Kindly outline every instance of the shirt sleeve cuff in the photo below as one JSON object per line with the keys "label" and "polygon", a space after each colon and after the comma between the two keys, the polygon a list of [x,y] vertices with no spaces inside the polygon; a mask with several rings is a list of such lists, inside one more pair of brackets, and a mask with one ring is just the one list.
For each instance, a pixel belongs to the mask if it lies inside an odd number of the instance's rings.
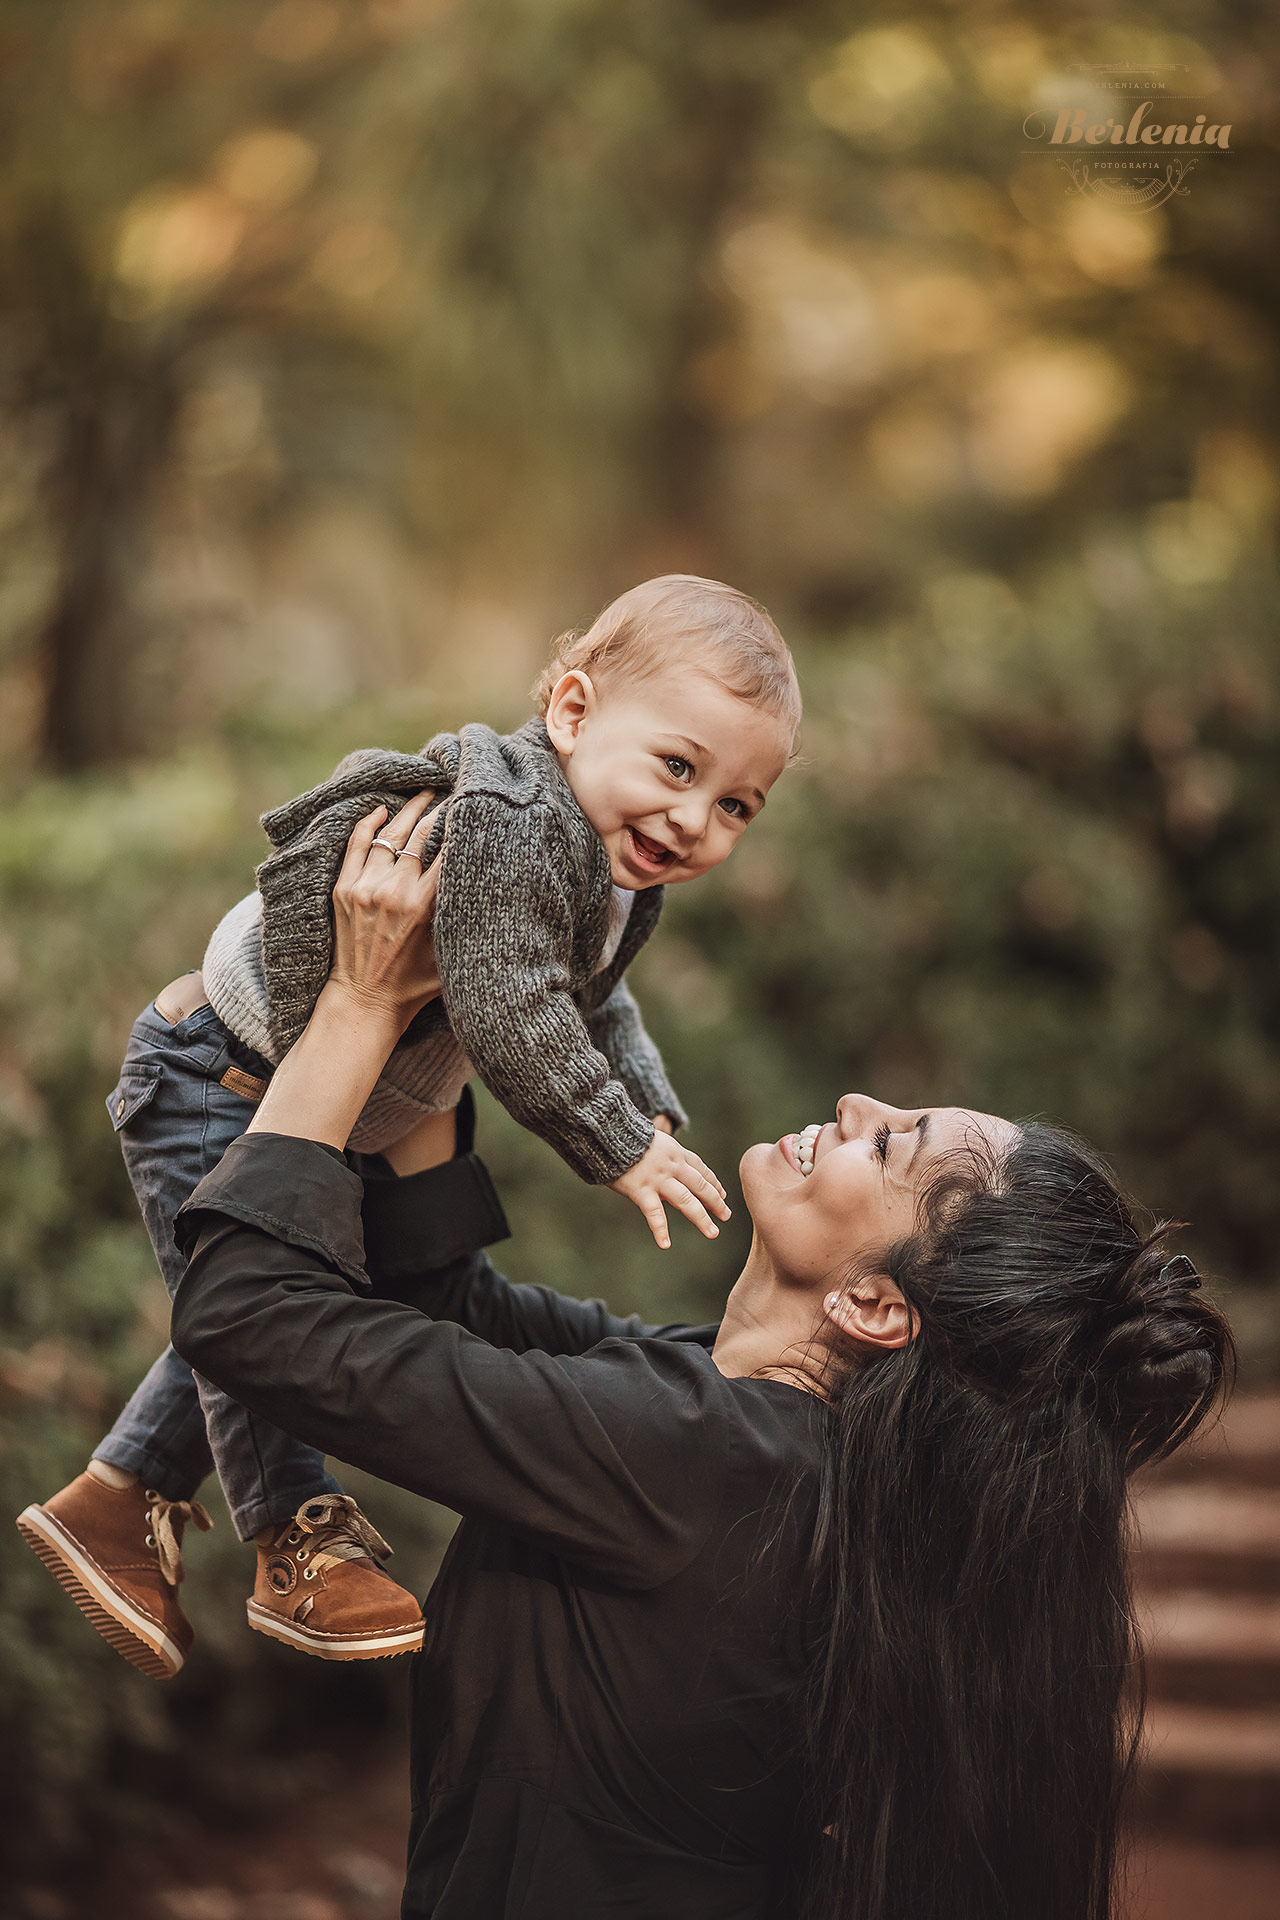
{"label": "shirt sleeve cuff", "polygon": [[508,1237],[511,1231],[486,1166],[477,1155],[469,1151],[426,1171],[398,1178],[369,1171],[364,1182],[363,1228],[367,1265],[378,1282],[425,1274]]}
{"label": "shirt sleeve cuff", "polygon": [[314,1141],[262,1132],[242,1135],[230,1144],[216,1168],[202,1180],[175,1217],[174,1232],[179,1249],[187,1254],[194,1243],[201,1214],[216,1213],[260,1229],[290,1245],[315,1253],[361,1290],[369,1290],[361,1212],[364,1185],[335,1148]]}

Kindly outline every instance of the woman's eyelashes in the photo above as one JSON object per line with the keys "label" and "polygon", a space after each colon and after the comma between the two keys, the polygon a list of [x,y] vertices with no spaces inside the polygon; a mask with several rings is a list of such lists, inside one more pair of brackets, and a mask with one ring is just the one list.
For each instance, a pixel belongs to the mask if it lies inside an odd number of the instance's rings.
{"label": "woman's eyelashes", "polygon": [[873,1138],[876,1151],[883,1162],[887,1165],[887,1149],[891,1131],[887,1122],[881,1124],[876,1130]]}

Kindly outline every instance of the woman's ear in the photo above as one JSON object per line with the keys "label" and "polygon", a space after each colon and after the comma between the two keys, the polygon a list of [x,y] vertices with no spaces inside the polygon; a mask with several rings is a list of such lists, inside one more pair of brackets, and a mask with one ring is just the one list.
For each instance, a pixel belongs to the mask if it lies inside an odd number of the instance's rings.
{"label": "woman's ear", "polygon": [[596,705],[597,695],[590,676],[574,668],[561,675],[552,689],[544,718],[550,740],[560,754],[572,755],[583,725]]}
{"label": "woman's ear", "polygon": [[845,1338],[886,1350],[900,1348],[911,1340],[918,1329],[917,1319],[892,1281],[882,1275],[861,1279],[855,1289],[829,1293],[823,1301],[824,1316],[836,1331]]}

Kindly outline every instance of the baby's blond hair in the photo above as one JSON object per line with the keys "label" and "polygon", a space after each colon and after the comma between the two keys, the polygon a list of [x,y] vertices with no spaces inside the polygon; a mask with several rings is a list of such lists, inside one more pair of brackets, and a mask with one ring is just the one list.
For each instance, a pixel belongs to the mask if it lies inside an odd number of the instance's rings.
{"label": "baby's blond hair", "polygon": [[606,681],[615,674],[640,679],[654,672],[678,650],[680,660],[706,663],[730,692],[776,716],[793,734],[801,718],[801,698],[791,654],[769,613],[749,595],[717,581],[693,575],[667,574],[639,584],[609,603],[585,631],[566,631],[553,643],[550,660],[532,691],[540,712],[545,714],[553,687],[564,673],[577,669]]}

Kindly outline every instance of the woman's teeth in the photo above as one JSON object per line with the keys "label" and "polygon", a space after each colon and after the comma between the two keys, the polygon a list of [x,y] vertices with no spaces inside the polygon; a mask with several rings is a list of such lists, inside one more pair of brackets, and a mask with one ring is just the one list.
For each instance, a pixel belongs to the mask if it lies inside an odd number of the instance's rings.
{"label": "woman's teeth", "polygon": [[797,1136],[796,1154],[803,1176],[807,1178],[813,1171],[816,1142],[822,1130],[821,1124],[809,1124]]}

